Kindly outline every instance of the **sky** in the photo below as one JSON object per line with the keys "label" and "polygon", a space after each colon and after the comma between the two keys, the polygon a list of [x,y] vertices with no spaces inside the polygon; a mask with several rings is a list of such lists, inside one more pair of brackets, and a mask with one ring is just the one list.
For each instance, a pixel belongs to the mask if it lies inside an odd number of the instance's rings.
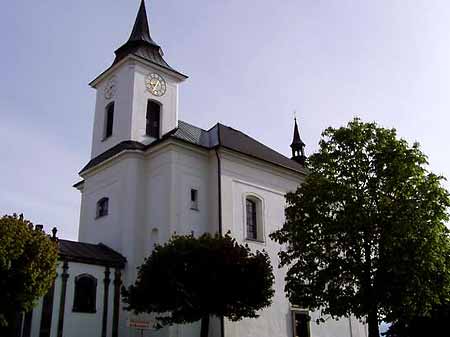
{"label": "sky", "polygon": [[[189,77],[180,88],[180,119],[207,129],[218,122],[237,128],[289,157],[293,125],[293,110],[297,111],[301,136],[307,146],[307,154],[315,151],[322,131],[329,126],[340,127],[356,116],[388,128],[395,127],[399,136],[411,142],[418,141],[428,156],[431,171],[450,178],[450,151],[448,143],[450,118],[450,2],[446,0],[245,0],[146,0],[152,38],[163,47],[166,62]],[[71,186],[79,180],[78,171],[89,161],[96,91],[87,84],[112,63],[115,50],[128,39],[139,5],[139,0],[82,0],[74,1],[40,0],[15,0],[1,2],[0,19],[0,118],[0,214],[21,213],[34,222],[43,224],[46,230],[58,227],[58,237],[77,240],[81,194]]]}

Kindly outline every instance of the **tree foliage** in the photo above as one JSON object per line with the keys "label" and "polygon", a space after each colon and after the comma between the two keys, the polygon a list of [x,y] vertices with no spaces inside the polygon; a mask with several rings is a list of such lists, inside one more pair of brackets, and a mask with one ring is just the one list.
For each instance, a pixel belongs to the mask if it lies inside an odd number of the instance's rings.
{"label": "tree foliage", "polygon": [[407,319],[400,319],[393,323],[384,335],[387,337],[416,337],[433,336],[437,337],[446,335],[445,331],[448,331],[448,323],[450,319],[450,303],[446,303],[432,308],[429,316],[417,316]]}
{"label": "tree foliage", "polygon": [[56,267],[58,252],[57,244],[40,229],[36,229],[30,221],[24,219],[22,215],[19,216],[15,215],[6,215],[0,218],[0,287],[1,291],[0,310],[0,327],[7,325],[11,320],[15,319],[16,314],[31,310],[38,299],[44,295],[51,286],[56,275]]}
{"label": "tree foliage", "polygon": [[199,237],[175,235],[165,245],[156,245],[152,253],[139,269],[136,282],[123,292],[124,301],[128,304],[128,310],[132,310],[137,313],[156,313],[160,314],[157,319],[161,326],[166,325],[195,322],[202,319],[202,337],[207,335],[210,314],[219,317],[224,316],[235,322],[245,317],[258,317],[257,311],[270,305],[274,292],[272,288],[274,280],[273,271],[267,253],[258,251],[252,253],[248,247],[239,244],[228,234],[224,236],[205,234]]}
{"label": "tree foliage", "polygon": [[286,290],[291,301],[312,309],[321,309],[322,314],[340,317],[352,314],[359,318],[366,318],[369,324],[369,336],[378,336],[378,322],[381,318],[389,322],[401,317],[427,314],[433,305],[449,297],[450,284],[449,251],[449,234],[444,222],[448,221],[449,194],[441,185],[443,178],[428,171],[427,158],[416,143],[411,146],[403,139],[398,139],[395,130],[382,128],[374,123],[364,123],[355,118],[346,127],[325,129],[319,144],[319,150],[308,159],[309,174],[304,182],[295,192],[287,194],[286,221],[282,228],[270,236],[280,243],[287,244],[287,248],[280,253],[281,265],[289,267],[286,279]]}

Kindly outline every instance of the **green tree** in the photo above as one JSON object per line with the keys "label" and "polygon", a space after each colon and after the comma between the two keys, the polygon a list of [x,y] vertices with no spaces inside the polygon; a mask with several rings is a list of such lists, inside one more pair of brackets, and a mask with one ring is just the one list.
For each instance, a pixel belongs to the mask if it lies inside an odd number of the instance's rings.
{"label": "green tree", "polygon": [[205,234],[197,238],[191,235],[186,236],[174,235],[165,245],[156,245],[152,253],[139,269],[136,282],[127,289],[123,289],[123,297],[128,306],[127,310],[132,310],[137,313],[157,313],[161,315],[156,318],[159,327],[174,324],[191,323],[201,320],[201,337],[208,337],[210,316],[226,317],[233,321],[237,321],[245,317],[258,317],[257,311],[270,305],[274,292],[272,288],[274,280],[273,270],[267,253],[257,251],[253,254],[247,246],[240,245],[228,234],[224,236]]}
{"label": "green tree", "polygon": [[23,217],[15,215],[6,215],[0,218],[0,287],[1,291],[0,310],[0,327],[4,332],[12,329],[18,314],[31,310],[38,299],[44,295],[51,286],[56,275],[56,268],[58,252],[57,244],[40,229],[36,229],[34,225]]}
{"label": "green tree", "polygon": [[392,324],[384,335],[388,337],[419,337],[430,336],[437,337],[446,335],[445,331],[448,331],[448,323],[450,319],[450,303],[447,303],[434,307],[431,311],[429,316],[416,316],[406,320],[402,319],[398,320]]}
{"label": "green tree", "polygon": [[313,309],[320,309],[322,314],[340,318],[351,314],[368,321],[370,337],[379,337],[379,320],[390,321],[416,314],[426,315],[433,305],[449,298],[450,287],[449,250],[449,234],[444,222],[448,221],[449,194],[441,185],[443,178],[427,171],[427,158],[421,151],[417,143],[411,146],[404,140],[398,139],[395,130],[382,128],[374,123],[364,123],[356,118],[345,127],[327,129],[323,132],[318,151],[308,159],[309,174],[302,185],[295,192],[287,194],[286,221],[282,228],[271,235],[272,239],[286,245],[286,249],[280,253],[281,265],[289,267],[286,278],[286,290],[291,302]]}

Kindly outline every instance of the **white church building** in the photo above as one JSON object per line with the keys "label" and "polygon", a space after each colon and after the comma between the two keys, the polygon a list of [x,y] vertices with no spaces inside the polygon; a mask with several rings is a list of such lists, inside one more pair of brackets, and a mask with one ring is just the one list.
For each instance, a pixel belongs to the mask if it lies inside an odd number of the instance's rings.
{"label": "white church building", "polygon": [[124,310],[119,289],[135,282],[138,267],[151,252],[155,243],[165,243],[173,233],[231,233],[236,239],[254,250],[266,250],[271,258],[275,275],[275,293],[272,306],[262,311],[259,318],[233,322],[220,318],[211,319],[210,337],[366,337],[365,325],[354,319],[347,318],[337,321],[330,318],[318,326],[315,322],[318,314],[291,305],[284,292],[284,270],[278,268],[278,253],[281,247],[268,236],[284,223],[285,194],[296,189],[306,175],[304,147],[295,121],[291,158],[286,157],[236,129],[220,124],[204,130],[179,119],[179,89],[187,77],[164,61],[162,48],[151,38],[144,1],[142,1],[129,40],[114,52],[116,56],[111,66],[89,83],[97,91],[92,142],[91,159],[80,171],[81,181],[73,186],[81,192],[81,205],[78,242],[59,239],[60,259],[57,277],[52,288],[23,319],[21,337],[196,337],[200,335],[200,324],[176,325],[157,330],[147,328],[152,316],[138,316]]}

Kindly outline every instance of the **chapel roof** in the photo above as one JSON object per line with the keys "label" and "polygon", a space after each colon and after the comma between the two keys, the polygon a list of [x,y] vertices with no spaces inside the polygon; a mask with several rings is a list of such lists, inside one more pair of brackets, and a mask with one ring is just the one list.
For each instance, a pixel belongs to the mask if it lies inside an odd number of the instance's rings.
{"label": "chapel roof", "polygon": [[244,133],[228,126],[218,123],[209,130],[205,130],[188,123],[180,120],[177,127],[163,136],[162,138],[148,145],[135,141],[124,141],[106,151],[90,160],[88,163],[80,172],[81,173],[126,150],[144,151],[168,139],[174,139],[183,141],[206,149],[225,148],[256,159],[260,160],[300,173],[305,173],[305,168],[300,164],[293,160],[288,158]]}
{"label": "chapel roof", "polygon": [[58,239],[59,251],[59,255],[61,259],[75,262],[98,265],[122,268],[126,262],[126,258],[111,248],[101,243],[95,244]]}

